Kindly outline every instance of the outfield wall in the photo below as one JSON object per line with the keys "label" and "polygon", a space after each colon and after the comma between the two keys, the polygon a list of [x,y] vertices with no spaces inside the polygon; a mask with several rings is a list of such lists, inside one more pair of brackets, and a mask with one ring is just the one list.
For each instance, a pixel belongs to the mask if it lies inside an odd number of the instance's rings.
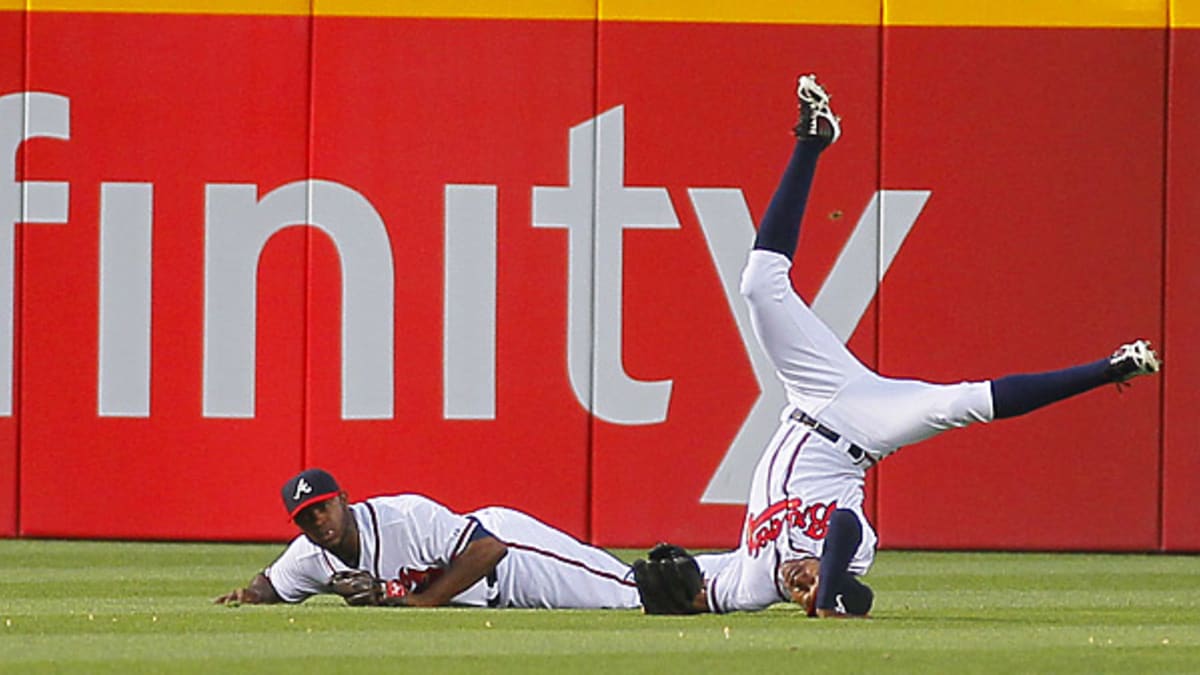
{"label": "outfield wall", "polygon": [[535,0],[508,3],[350,0],[177,3],[173,0],[0,0],[0,157],[4,235],[0,240],[0,536],[268,540],[291,536],[276,493],[287,476],[310,464],[333,470],[353,497],[420,491],[459,509],[511,504],[601,545],[641,546],[665,538],[690,546],[734,546],[754,455],[773,431],[783,394],[753,341],[736,289],[740,263],[789,153],[795,74],[814,70],[831,89],[847,135],[822,159],[793,276],[797,286],[865,362],[892,376],[952,381],[1072,365],[1139,335],[1154,340],[1169,364],[1163,377],[1090,394],[1028,417],[954,433],[903,451],[873,472],[867,495],[884,547],[1200,551],[1199,355],[1187,348],[1198,331],[1200,223],[1200,1],[1011,2],[990,11],[938,0],[861,0],[818,9],[761,0],[738,3]]}

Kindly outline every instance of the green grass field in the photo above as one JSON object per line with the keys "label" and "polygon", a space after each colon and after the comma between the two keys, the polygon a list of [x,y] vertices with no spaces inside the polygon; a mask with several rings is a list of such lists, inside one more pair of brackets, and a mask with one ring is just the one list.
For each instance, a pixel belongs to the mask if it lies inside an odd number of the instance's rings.
{"label": "green grass field", "polygon": [[868,579],[878,594],[872,620],[819,622],[783,605],[757,614],[649,617],[630,611],[576,611],[349,608],[335,598],[317,598],[299,606],[216,606],[210,599],[244,582],[283,548],[278,546],[0,540],[0,672],[297,672],[372,672],[376,671],[568,673],[585,672],[767,672],[772,665],[792,671],[1005,673],[1200,672],[1200,557],[1117,555],[881,552]]}

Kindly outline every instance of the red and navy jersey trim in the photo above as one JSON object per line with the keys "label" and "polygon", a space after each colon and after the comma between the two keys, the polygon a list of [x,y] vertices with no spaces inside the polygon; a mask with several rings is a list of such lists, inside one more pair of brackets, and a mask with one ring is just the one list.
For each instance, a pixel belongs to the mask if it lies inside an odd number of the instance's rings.
{"label": "red and navy jersey trim", "polygon": [[453,547],[451,555],[451,561],[463,553],[470,543],[476,539],[475,533],[479,525],[477,520],[468,517],[468,524],[460,533]]}
{"label": "red and navy jersey trim", "polygon": [[381,560],[382,540],[378,521],[378,517],[374,507],[369,501],[363,503],[367,507],[371,523],[374,540],[373,573],[377,579],[383,578],[380,568]]}

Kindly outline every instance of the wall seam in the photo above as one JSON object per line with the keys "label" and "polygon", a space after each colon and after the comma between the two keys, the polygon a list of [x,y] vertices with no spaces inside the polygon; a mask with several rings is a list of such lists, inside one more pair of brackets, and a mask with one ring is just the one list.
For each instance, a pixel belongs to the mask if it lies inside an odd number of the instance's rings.
{"label": "wall seam", "polygon": [[[13,328],[12,337],[12,364],[11,381],[14,449],[13,522],[15,537],[20,538],[23,533],[21,514],[22,510],[22,479],[23,469],[22,438],[23,409],[22,382],[24,357],[21,323],[24,274],[14,274],[12,313]],[[31,42],[31,0],[26,0],[23,16],[23,42],[21,50],[22,58],[22,91],[25,98],[23,118],[22,138],[28,138],[28,100],[31,75],[30,71],[29,46]],[[14,248],[13,271],[22,270],[22,256],[23,228],[14,226]],[[23,182],[27,174],[27,154],[22,154],[22,174],[16,179]]]}
{"label": "wall seam", "polygon": [[[1167,317],[1170,307],[1168,301],[1169,263],[1171,174],[1170,169],[1171,152],[1170,133],[1172,117],[1171,98],[1174,34],[1172,27],[1172,14],[1175,0],[1166,0],[1166,24],[1164,28],[1163,83],[1163,115],[1161,144],[1163,161],[1162,168],[1162,187],[1161,218],[1162,228],[1160,280],[1160,319],[1159,334],[1162,340],[1161,349],[1165,357],[1168,348]],[[1163,372],[1157,384],[1159,390],[1157,460],[1158,499],[1157,538],[1159,551],[1166,551],[1166,466],[1168,437],[1167,430],[1167,372]]]}
{"label": "wall seam", "polygon": [[[597,269],[595,261],[597,230],[595,223],[598,208],[599,180],[599,123],[592,124],[593,144],[593,155],[591,159],[593,165],[591,249],[589,253],[592,260],[589,290],[589,357],[591,362],[588,369],[591,376],[589,391],[590,397],[585,440],[587,473],[585,483],[585,497],[584,540],[594,544],[596,535],[595,520],[595,495],[596,467],[595,430],[597,422],[595,414],[596,391],[595,352],[595,293]],[[600,80],[601,0],[594,0],[593,41],[592,118],[596,119],[600,113]]]}
{"label": "wall seam", "polygon": [[[311,372],[312,347],[311,340],[311,312],[313,300],[312,268],[313,228],[313,201],[311,180],[314,176],[315,100],[316,53],[316,0],[309,0],[308,30],[308,68],[306,156],[306,217],[309,227],[305,227],[304,258],[305,294],[302,338],[304,346],[301,367],[303,384],[300,408],[301,415],[300,462],[299,471],[304,469],[311,464],[311,450],[312,424],[310,412],[312,391]],[[340,348],[344,350],[348,347],[343,343]]]}
{"label": "wall seam", "polygon": [[[884,122],[885,108],[884,97],[885,49],[884,1],[878,2],[877,65],[877,111],[876,140],[877,144],[876,163],[876,190],[881,191],[883,187],[884,155]],[[882,370],[883,315],[883,304],[882,279],[879,272],[881,265],[880,255],[881,248],[877,246],[876,274],[875,319],[875,369],[877,373]],[[880,524],[880,537],[884,536],[882,513],[880,498],[880,484],[883,479],[884,471],[875,471],[875,478],[872,482],[870,498],[875,521]],[[881,195],[877,218],[877,240],[882,243],[883,207]]]}

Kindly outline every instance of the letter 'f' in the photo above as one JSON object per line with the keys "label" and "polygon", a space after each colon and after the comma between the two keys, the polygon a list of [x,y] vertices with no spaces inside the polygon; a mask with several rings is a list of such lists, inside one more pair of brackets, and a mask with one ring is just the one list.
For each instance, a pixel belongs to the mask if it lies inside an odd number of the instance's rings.
{"label": "letter 'f'", "polygon": [[69,185],[64,182],[34,181],[16,181],[15,165],[16,153],[23,142],[34,137],[47,137],[68,140],[70,131],[70,113],[69,98],[60,95],[38,92],[21,92],[0,96],[0,416],[11,416],[13,405],[14,241],[16,223],[67,223],[69,207]]}

